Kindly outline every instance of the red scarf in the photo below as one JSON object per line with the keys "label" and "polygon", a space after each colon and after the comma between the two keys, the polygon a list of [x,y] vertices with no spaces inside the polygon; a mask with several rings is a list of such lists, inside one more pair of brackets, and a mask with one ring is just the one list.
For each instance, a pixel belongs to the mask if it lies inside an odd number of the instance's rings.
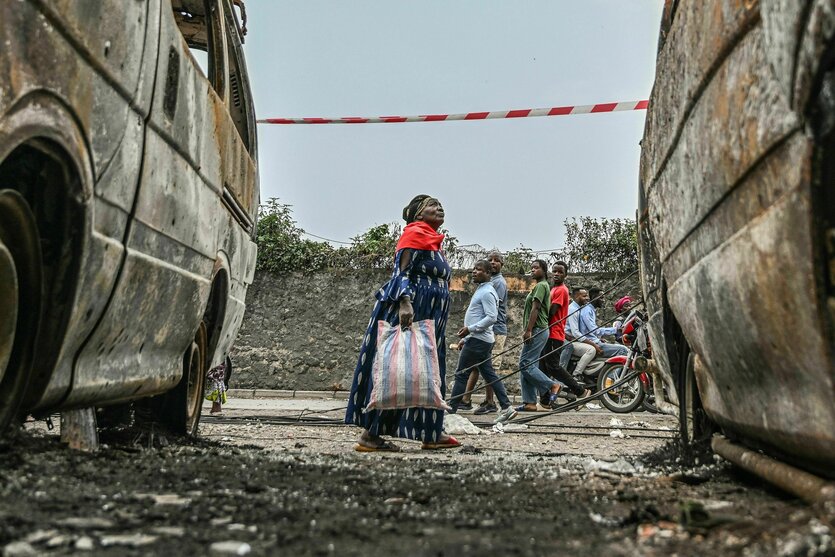
{"label": "red scarf", "polygon": [[404,248],[433,251],[439,251],[443,240],[445,236],[439,233],[423,221],[415,221],[406,225],[396,247],[396,252]]}

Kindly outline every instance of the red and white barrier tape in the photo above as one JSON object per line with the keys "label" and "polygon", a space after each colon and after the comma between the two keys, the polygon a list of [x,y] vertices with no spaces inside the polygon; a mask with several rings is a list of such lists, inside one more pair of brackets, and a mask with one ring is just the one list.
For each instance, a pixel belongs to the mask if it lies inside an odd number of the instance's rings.
{"label": "red and white barrier tape", "polygon": [[546,116],[556,116],[623,111],[646,110],[648,106],[648,100],[606,103],[590,105],[567,106],[550,108],[527,109],[503,111],[475,112],[456,114],[441,114],[414,116],[347,117],[339,118],[275,118],[259,119],[256,123],[271,124],[346,124],[422,122],[445,121],[524,118]]}

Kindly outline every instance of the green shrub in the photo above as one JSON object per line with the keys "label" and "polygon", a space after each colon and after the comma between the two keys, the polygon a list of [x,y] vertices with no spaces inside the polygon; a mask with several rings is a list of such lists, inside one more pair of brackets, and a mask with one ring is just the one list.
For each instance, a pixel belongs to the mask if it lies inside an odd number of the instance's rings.
{"label": "green shrub", "polygon": [[[401,225],[395,223],[376,225],[352,239],[349,245],[336,248],[329,243],[304,238],[305,233],[293,219],[291,206],[272,198],[259,208],[256,240],[258,251],[257,269],[278,273],[329,268],[360,269],[391,269],[396,245],[402,231]],[[546,258],[521,245],[505,254],[504,272],[524,274],[529,272],[531,262],[537,258],[547,259],[550,264],[562,258],[569,263],[571,272],[629,273],[637,269],[637,242],[635,221],[628,219],[580,217],[565,220],[566,234],[565,249],[551,253]],[[475,260],[486,257],[487,250],[479,246],[460,246],[458,239],[442,228],[445,237],[443,248],[448,260],[453,268],[469,268]]]}
{"label": "green shrub", "polygon": [[551,255],[552,262],[558,259],[565,259],[569,264],[572,272],[628,273],[637,269],[637,229],[635,220],[623,218],[595,218],[587,216],[565,220],[565,249]]}
{"label": "green shrub", "polygon": [[[356,269],[391,269],[397,242],[402,232],[401,226],[395,223],[376,225],[352,239],[349,245],[336,248],[327,242],[304,238],[305,231],[298,226],[292,215],[291,205],[280,203],[276,198],[271,198],[260,207],[256,238],[258,249],[257,269],[270,271],[278,274],[302,270],[333,268]],[[443,248],[448,255],[456,251],[457,239],[442,229],[446,236]]]}

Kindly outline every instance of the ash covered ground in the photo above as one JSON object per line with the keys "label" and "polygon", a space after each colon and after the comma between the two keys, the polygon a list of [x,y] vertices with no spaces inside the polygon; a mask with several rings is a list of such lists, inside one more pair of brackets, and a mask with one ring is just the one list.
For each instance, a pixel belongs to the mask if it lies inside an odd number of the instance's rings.
{"label": "ash covered ground", "polygon": [[[402,453],[362,455],[351,450],[358,431],[344,426],[274,423],[270,417],[296,411],[286,404],[231,404],[223,418],[205,418],[199,439],[181,440],[139,429],[103,434],[99,453],[68,451],[55,431],[30,422],[3,444],[0,454],[0,544],[4,555],[62,555],[88,552],[100,555],[215,554],[290,555],[746,555],[833,555],[833,508],[807,506],[712,457],[697,466],[680,462],[669,417],[642,413],[619,417],[601,410],[551,416],[525,432],[460,436],[466,448],[437,452],[421,451],[418,443],[400,441]],[[337,416],[339,412],[319,412],[320,416]],[[616,428],[625,436],[610,436]]]}

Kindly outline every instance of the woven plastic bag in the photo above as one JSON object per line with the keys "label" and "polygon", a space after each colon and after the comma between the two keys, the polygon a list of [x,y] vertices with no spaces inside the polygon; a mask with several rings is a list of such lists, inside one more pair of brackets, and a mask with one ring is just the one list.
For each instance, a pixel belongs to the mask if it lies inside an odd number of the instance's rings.
{"label": "woven plastic bag", "polygon": [[440,373],[434,321],[430,319],[414,322],[410,328],[404,330],[399,326],[393,326],[383,320],[377,322],[377,347],[372,366],[372,379],[373,385],[369,403],[364,411],[373,409],[382,410],[412,408],[418,407],[450,410],[444,400],[440,390]]}

